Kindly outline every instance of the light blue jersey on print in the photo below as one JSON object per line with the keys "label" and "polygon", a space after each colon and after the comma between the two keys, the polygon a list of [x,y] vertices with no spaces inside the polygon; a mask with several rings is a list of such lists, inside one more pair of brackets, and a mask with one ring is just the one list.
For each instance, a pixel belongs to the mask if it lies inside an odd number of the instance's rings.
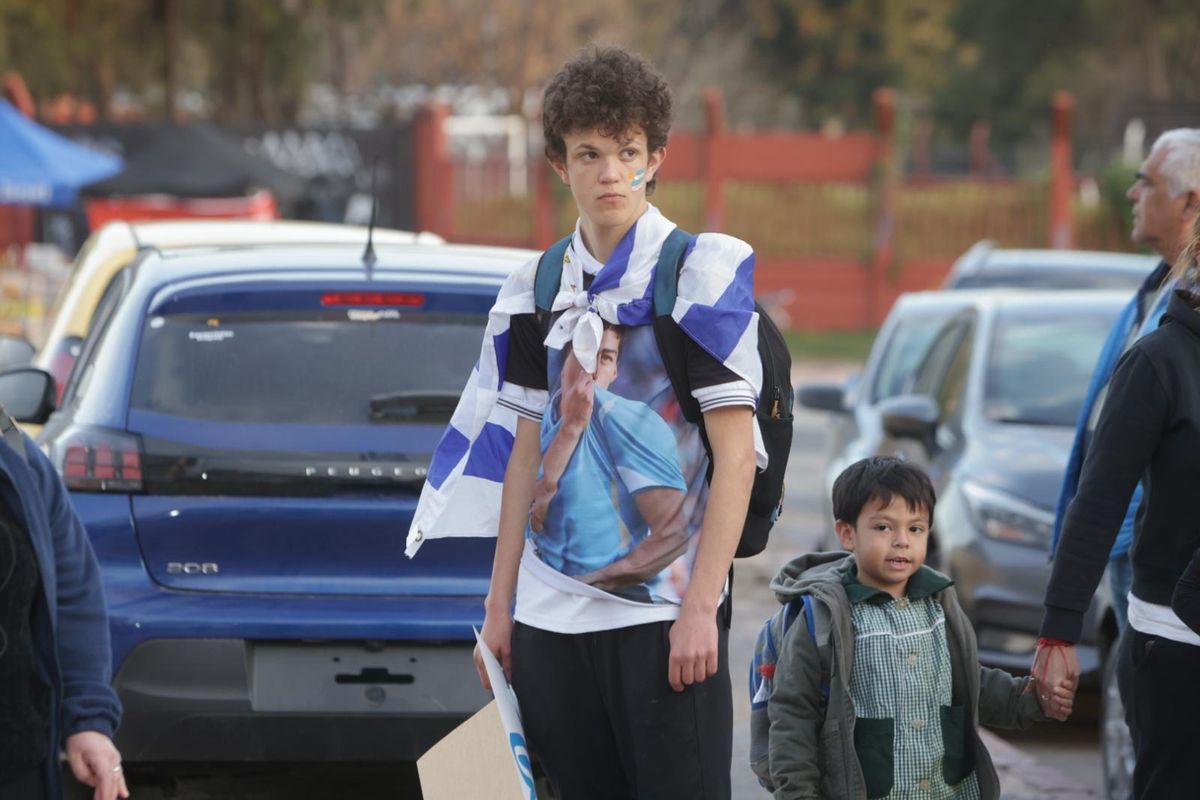
{"label": "light blue jersey on print", "polygon": [[[592,416],[560,480],[557,493],[549,503],[541,532],[526,531],[544,562],[565,575],[575,577],[597,570],[618,560],[649,534],[649,525],[636,506],[635,496],[646,489],[664,487],[686,492],[686,485],[676,457],[676,437],[666,422],[646,403],[625,399],[596,386]],[[541,431],[541,448],[544,453],[562,424],[556,396],[544,414]]]}

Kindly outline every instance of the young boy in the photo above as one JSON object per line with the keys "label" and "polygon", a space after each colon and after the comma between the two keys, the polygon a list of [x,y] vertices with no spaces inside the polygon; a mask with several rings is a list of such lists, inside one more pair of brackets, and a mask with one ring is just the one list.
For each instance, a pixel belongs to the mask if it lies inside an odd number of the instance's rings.
{"label": "young boy", "polygon": [[[770,772],[778,798],[999,798],[998,776],[977,732],[978,724],[1012,729],[1045,720],[1049,699],[1040,701],[1030,690],[1028,678],[1017,679],[1002,670],[979,667],[975,634],[955,595],[950,579],[924,565],[936,496],[928,477],[916,467],[895,458],[874,457],[851,464],[837,479],[832,490],[837,536],[848,552],[804,555],[786,565],[771,585],[781,602],[809,594],[829,621],[829,652],[824,669],[818,647],[801,614],[786,633],[776,666],[773,693],[768,703]],[[1073,687],[1063,684],[1053,692],[1069,713]]]}
{"label": "young boy", "polygon": [[753,297],[753,252],[746,243],[717,233],[693,236],[679,272],[673,319],[684,335],[688,387],[700,406],[712,458],[711,479],[698,425],[683,419],[654,335],[653,288],[659,254],[676,226],[647,202],[665,158],[671,111],[670,89],[647,62],[619,48],[588,49],[563,66],[544,91],[543,122],[547,159],[574,198],[580,217],[562,260],[562,275],[548,320],[536,307],[537,258],[518,270],[503,284],[490,316],[479,363],[434,458],[410,532],[409,552],[439,535],[498,535],[481,639],[506,668],[518,698],[525,734],[560,799],[724,800],[730,796],[732,708],[727,659],[726,582],[744,524],[756,467],[763,467],[753,413],[762,380]]}

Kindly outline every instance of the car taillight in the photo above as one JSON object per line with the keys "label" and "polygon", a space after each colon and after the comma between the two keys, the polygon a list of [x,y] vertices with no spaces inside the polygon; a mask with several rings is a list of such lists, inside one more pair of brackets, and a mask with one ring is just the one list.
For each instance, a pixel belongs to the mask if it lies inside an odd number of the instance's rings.
{"label": "car taillight", "polygon": [[142,454],[140,440],[134,435],[102,429],[78,428],[66,432],[55,442],[53,451],[55,463],[67,487],[75,491],[104,492],[134,492],[143,490]]}
{"label": "car taillight", "polygon": [[74,336],[63,342],[53,354],[47,370],[54,379],[56,386],[56,406],[61,405],[62,396],[72,369],[78,357],[81,347],[80,340]]}
{"label": "car taillight", "polygon": [[423,293],[397,292],[334,292],[321,295],[321,306],[388,307],[418,307],[424,304],[425,298]]}

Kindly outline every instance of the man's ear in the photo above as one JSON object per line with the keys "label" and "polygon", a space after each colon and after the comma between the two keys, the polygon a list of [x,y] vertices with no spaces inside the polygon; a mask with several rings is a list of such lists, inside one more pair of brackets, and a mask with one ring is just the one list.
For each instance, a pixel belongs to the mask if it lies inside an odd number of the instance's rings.
{"label": "man's ear", "polygon": [[568,175],[564,161],[563,163],[547,157],[548,162],[552,168],[558,175],[564,184],[569,185]]}
{"label": "man's ear", "polygon": [[1186,193],[1185,204],[1183,208],[1184,213],[1190,216],[1195,216],[1200,210],[1200,191],[1194,190],[1188,190]]}
{"label": "man's ear", "polygon": [[835,532],[843,548],[849,552],[854,552],[855,548],[855,530],[854,526],[841,520],[835,520]]}

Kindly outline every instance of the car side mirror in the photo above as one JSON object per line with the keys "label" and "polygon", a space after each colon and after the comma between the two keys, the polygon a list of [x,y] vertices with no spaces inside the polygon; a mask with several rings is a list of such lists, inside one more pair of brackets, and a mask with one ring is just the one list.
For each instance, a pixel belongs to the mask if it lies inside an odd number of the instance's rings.
{"label": "car side mirror", "polygon": [[828,384],[809,384],[801,387],[797,397],[801,405],[811,409],[835,413],[846,413],[845,400],[846,391],[843,386]]}
{"label": "car side mirror", "polygon": [[35,352],[34,347],[25,339],[17,336],[6,334],[0,334],[0,370],[4,370],[27,366],[32,363]]}
{"label": "car side mirror", "polygon": [[922,442],[930,453],[935,449],[935,436],[939,415],[939,408],[933,399],[925,395],[901,395],[882,401],[877,408],[881,419],[884,432],[892,438],[901,439],[914,439]]}
{"label": "car side mirror", "polygon": [[32,367],[24,367],[0,373],[0,403],[12,418],[19,422],[43,425],[55,409],[56,388],[54,380],[48,372]]}

